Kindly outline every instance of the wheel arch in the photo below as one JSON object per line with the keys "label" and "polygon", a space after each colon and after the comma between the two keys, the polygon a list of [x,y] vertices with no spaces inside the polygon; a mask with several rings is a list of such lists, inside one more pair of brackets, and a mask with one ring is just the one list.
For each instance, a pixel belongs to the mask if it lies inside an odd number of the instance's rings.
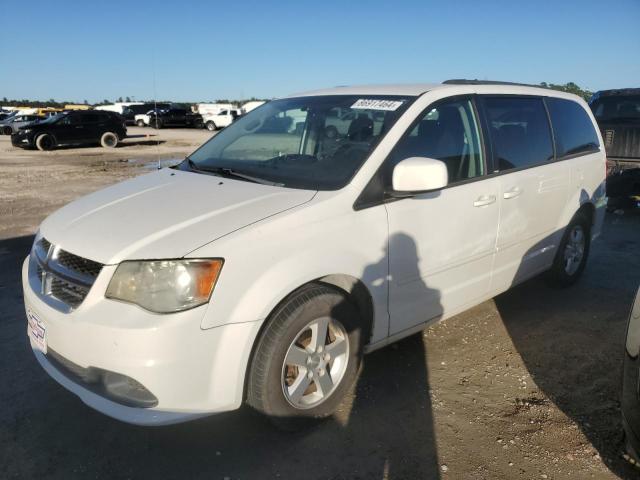
{"label": "wheel arch", "polygon": [[322,284],[334,288],[344,295],[354,305],[360,316],[365,340],[364,345],[369,344],[371,333],[373,328],[374,314],[373,300],[369,291],[365,284],[359,279],[350,275],[344,274],[330,274],[315,279],[305,283],[297,287],[282,298],[273,308],[267,317],[262,323],[254,339],[245,369],[242,398],[246,401],[250,369],[253,363],[257,347],[264,333],[272,318],[274,313],[282,304],[295,295],[307,288],[315,284]]}

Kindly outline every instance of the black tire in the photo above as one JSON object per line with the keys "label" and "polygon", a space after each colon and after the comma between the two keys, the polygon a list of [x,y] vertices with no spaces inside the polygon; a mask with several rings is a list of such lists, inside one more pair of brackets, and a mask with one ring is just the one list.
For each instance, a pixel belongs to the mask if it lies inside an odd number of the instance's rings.
{"label": "black tire", "polygon": [[144,121],[142,120],[137,120],[136,123],[137,126],[140,127],[144,127],[145,125]]}
{"label": "black tire", "polygon": [[[565,230],[552,266],[548,273],[547,278],[550,284],[559,287],[567,287],[573,285],[580,277],[585,269],[590,249],[591,231],[591,224],[587,216],[583,213],[579,212],[574,217]],[[578,261],[574,254],[578,251],[574,244],[577,231],[582,232],[583,242],[582,250]]]}
{"label": "black tire", "polygon": [[[363,325],[356,309],[342,292],[327,285],[316,283],[302,288],[283,301],[271,315],[267,325],[257,343],[248,374],[247,403],[256,410],[269,417],[276,426],[286,430],[296,430],[325,417],[330,416],[337,408],[357,378],[362,356],[364,338]],[[285,365],[285,359],[293,344],[314,320],[329,317],[331,324],[343,326],[348,349],[343,357],[346,361],[339,380],[332,386],[333,390],[317,404],[304,408],[295,407],[285,395],[287,371]],[[315,380],[310,380],[312,384],[307,383],[311,389],[324,396]],[[330,372],[336,364],[326,362],[324,373]],[[297,372],[304,377],[316,366]],[[330,343],[325,350],[319,349],[321,357],[323,351],[329,353]],[[331,336],[329,332],[323,342]]]}
{"label": "black tire", "polygon": [[153,128],[157,129],[161,129],[163,127],[163,123],[162,120],[156,119],[151,121]]}
{"label": "black tire", "polygon": [[103,148],[115,148],[118,144],[119,139],[117,134],[116,134],[112,132],[106,132],[104,133],[103,133],[100,139],[100,143]]}
{"label": "black tire", "polygon": [[208,131],[214,131],[218,128],[217,127],[213,121],[207,121],[205,125]]}
{"label": "black tire", "polygon": [[36,139],[35,143],[38,150],[43,151],[51,150],[55,145],[55,141],[51,135],[47,134],[40,134]]}
{"label": "black tire", "polygon": [[12,127],[7,126],[3,128],[3,134],[7,135],[11,135],[13,132]]}

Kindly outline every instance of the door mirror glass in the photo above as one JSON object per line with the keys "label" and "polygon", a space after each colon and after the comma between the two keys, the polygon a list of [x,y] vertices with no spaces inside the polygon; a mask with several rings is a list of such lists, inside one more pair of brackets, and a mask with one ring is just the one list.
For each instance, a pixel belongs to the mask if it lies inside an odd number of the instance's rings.
{"label": "door mirror glass", "polygon": [[393,191],[402,194],[412,194],[441,189],[448,185],[448,172],[446,164],[442,161],[425,157],[411,157],[401,161],[394,167],[392,177],[392,183]]}

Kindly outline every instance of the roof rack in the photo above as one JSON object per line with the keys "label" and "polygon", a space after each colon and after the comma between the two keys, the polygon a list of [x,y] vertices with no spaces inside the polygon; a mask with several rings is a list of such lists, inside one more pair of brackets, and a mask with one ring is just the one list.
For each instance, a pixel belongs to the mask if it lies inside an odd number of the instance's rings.
{"label": "roof rack", "polygon": [[482,80],[474,79],[450,79],[442,82],[442,84],[461,85],[510,85],[519,86],[536,87],[541,88],[541,85],[536,85],[521,83],[501,81]]}

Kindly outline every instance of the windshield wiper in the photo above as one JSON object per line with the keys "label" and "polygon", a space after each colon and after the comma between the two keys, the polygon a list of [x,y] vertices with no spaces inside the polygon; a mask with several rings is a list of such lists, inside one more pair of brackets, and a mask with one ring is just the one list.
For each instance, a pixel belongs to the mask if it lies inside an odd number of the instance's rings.
{"label": "windshield wiper", "polygon": [[195,164],[190,158],[186,158],[190,168],[195,171],[199,171],[209,173],[211,173],[229,178],[232,178],[270,186],[284,186],[284,184],[270,181],[262,178],[250,175],[225,167],[201,167]]}

